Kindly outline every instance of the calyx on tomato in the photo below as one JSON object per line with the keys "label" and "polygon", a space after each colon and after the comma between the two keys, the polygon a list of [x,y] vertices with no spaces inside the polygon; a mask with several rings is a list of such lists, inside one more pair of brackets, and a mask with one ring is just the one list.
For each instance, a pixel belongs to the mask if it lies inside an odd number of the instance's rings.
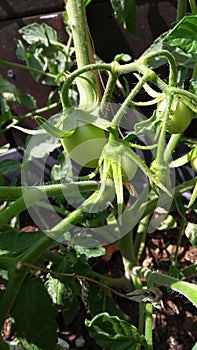
{"label": "calyx on tomato", "polygon": [[197,174],[197,147],[195,147],[192,151],[191,156],[190,163],[192,167],[192,168]]}
{"label": "calyx on tomato", "polygon": [[[129,182],[135,175],[137,171],[137,164],[133,161],[126,155],[123,154],[121,157],[121,163],[122,179],[123,183]],[[112,169],[111,167],[109,171],[112,176]]]}
{"label": "calyx on tomato", "polygon": [[[179,98],[174,98],[173,102],[172,102],[170,114],[168,118],[166,129],[168,133],[173,134],[182,134],[187,128],[190,124],[195,113]],[[159,113],[163,113],[166,107],[166,98],[159,103],[157,110]]]}
{"label": "calyx on tomato", "polygon": [[78,164],[84,167],[96,168],[98,164],[98,160],[101,154],[103,148],[107,141],[106,136],[104,130],[98,127],[91,124],[83,123],[81,122],[72,135],[61,139],[62,146],[71,159],[75,161]]}

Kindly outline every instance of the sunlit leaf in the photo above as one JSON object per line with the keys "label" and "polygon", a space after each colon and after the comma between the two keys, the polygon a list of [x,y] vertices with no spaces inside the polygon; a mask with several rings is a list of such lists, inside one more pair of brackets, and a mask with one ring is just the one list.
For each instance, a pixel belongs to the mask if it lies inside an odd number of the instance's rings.
{"label": "sunlit leaf", "polygon": [[59,42],[58,35],[57,37],[57,32],[51,27],[46,24],[42,24],[34,23],[32,24],[30,24],[20,29],[19,32],[22,36],[25,41],[29,44],[34,44],[32,43],[40,42],[46,46],[50,45],[48,44],[50,43]]}
{"label": "sunlit leaf", "polygon": [[188,223],[185,230],[185,234],[191,243],[192,243],[193,247],[197,248],[197,224],[189,222]]}
{"label": "sunlit leaf", "polygon": [[196,53],[197,51],[197,38],[196,34],[197,30],[197,16],[185,16],[178,24],[174,26],[172,30],[164,37],[163,42],[168,45],[171,46],[177,47],[181,49],[187,53]]}
{"label": "sunlit leaf", "polygon": [[88,328],[89,333],[100,346],[113,350],[136,350],[136,346],[139,344],[146,347],[146,342],[144,337],[138,330],[138,329],[124,320],[119,319],[117,316],[111,316],[107,313],[101,313],[96,316],[90,321],[86,319],[85,323]]}

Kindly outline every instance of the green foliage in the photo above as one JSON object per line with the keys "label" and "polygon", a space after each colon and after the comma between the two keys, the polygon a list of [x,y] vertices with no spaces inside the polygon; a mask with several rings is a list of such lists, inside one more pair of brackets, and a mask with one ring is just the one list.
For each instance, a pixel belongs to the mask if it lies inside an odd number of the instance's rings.
{"label": "green foliage", "polygon": [[68,51],[66,46],[59,39],[57,33],[54,29],[46,24],[33,23],[26,26],[20,29],[20,33],[24,41],[28,44],[27,49],[21,40],[18,41],[16,54],[19,59],[26,62],[29,67],[35,69],[32,70],[32,74],[37,81],[41,77],[43,72],[48,72],[53,73],[54,77],[50,76],[46,77],[43,82],[49,85],[56,85],[55,78],[58,73],[62,73],[68,71],[72,68],[73,64],[71,57],[72,49],[73,48],[69,48],[71,52]]}
{"label": "green foliage", "polygon": [[6,159],[2,161],[0,161],[0,174],[4,175],[16,170],[18,170],[20,168],[20,164],[19,164],[15,161],[12,159]]}
{"label": "green foliage", "polygon": [[193,346],[192,350],[197,350],[197,343]]}
{"label": "green foliage", "polygon": [[189,15],[191,16],[186,16],[179,22],[174,26],[172,30],[169,31],[163,39],[164,44],[166,44],[172,47],[177,47],[184,51],[186,53],[193,53],[195,54],[197,50],[197,40],[196,36],[197,24],[197,16],[193,16]]}
{"label": "green foliage", "polygon": [[16,298],[15,303],[13,307],[12,314],[14,321],[13,327],[18,337],[25,338],[28,342],[36,345],[43,350],[54,350],[54,347],[57,341],[57,330],[58,326],[55,320],[55,311],[50,298],[41,280],[37,278],[32,279],[30,276],[27,276]]}
{"label": "green foliage", "polygon": [[193,247],[197,248],[197,224],[189,222],[188,222],[185,230],[185,234],[193,246]]}
{"label": "green foliage", "polygon": [[[8,314],[14,319],[13,331],[27,350],[51,350],[62,349],[57,343],[58,324],[55,319],[60,313],[65,325],[70,325],[83,307],[93,319],[85,322],[90,335],[101,347],[114,350],[137,350],[141,347],[152,350],[152,307],[158,307],[162,294],[158,286],[176,291],[197,306],[197,289],[195,284],[183,280],[185,272],[179,269],[177,253],[184,233],[193,246],[197,247],[196,224],[188,223],[181,226],[170,213],[175,208],[184,217],[186,211],[181,198],[183,191],[194,190],[188,207],[196,207],[197,183],[195,179],[174,188],[169,181],[171,169],[180,167],[189,162],[196,169],[192,162],[196,141],[182,139],[191,149],[188,153],[177,159],[171,161],[185,127],[180,127],[186,112],[191,111],[191,119],[197,112],[196,84],[197,44],[196,36],[197,16],[186,16],[169,31],[161,35],[139,60],[132,62],[129,54],[118,54],[112,63],[107,64],[100,62],[93,64],[85,57],[89,65],[74,71],[76,57],[83,56],[85,51],[79,53],[75,42],[76,26],[72,26],[72,18],[67,19],[68,44],[62,43],[55,30],[46,24],[30,24],[20,30],[21,40],[17,40],[17,56],[37,81],[51,86],[47,106],[36,111],[36,101],[28,94],[23,94],[12,84],[0,76],[1,134],[12,126],[29,134],[22,169],[24,173],[34,158],[46,157],[57,148],[64,146],[68,154],[63,152],[57,157],[58,162],[51,171],[50,197],[61,221],[47,232],[19,232],[20,228],[12,229],[12,220],[17,221],[21,212],[25,207],[24,199],[28,199],[29,205],[33,205],[50,187],[45,183],[36,191],[30,190],[24,198],[17,187],[1,187],[0,272],[0,282],[7,288],[0,293],[1,310],[0,317],[1,328]],[[140,267],[140,263],[146,244],[149,225],[154,221],[161,231],[180,227],[177,240],[177,249],[173,256],[168,255],[171,276]],[[111,233],[118,247],[127,277],[113,278],[91,271],[95,261],[107,252],[102,244],[107,242]],[[135,35],[136,2],[132,0],[110,0],[115,14],[130,34]],[[86,81],[85,96],[91,90],[98,100],[100,92],[85,74],[94,71],[107,76],[103,96],[99,97],[100,104],[81,106],[82,91],[78,91],[78,82]],[[73,159],[79,164],[84,165],[81,157],[90,155],[93,147],[97,147],[99,138],[104,138],[104,144],[100,147],[94,171],[85,176],[73,176]],[[114,294],[139,304],[139,323],[145,334],[129,323],[130,318],[121,308]],[[126,113],[129,107],[155,106],[151,117],[143,121],[140,113],[133,108],[132,113],[135,121],[122,136],[121,121],[131,117]],[[166,136],[171,115],[173,98],[184,101],[185,107],[183,113],[176,107],[178,128],[172,130],[170,141]],[[133,175],[138,176],[138,171],[142,171],[147,180],[147,186],[140,196],[133,185]],[[21,167],[14,160],[7,159],[0,162],[0,174],[4,175]],[[14,125],[25,118],[37,115],[35,119],[40,127],[37,131]],[[119,87],[125,98],[117,112],[110,103],[115,87]],[[62,104],[62,110],[47,121],[42,117],[42,112]],[[21,118],[14,116],[12,105],[20,105],[32,111]],[[84,131],[87,141],[94,139],[94,146],[85,148],[82,144],[86,140],[77,132],[86,124],[91,132]],[[169,75],[164,79],[152,69],[168,63]],[[146,162],[135,152],[136,148],[146,151],[153,150],[150,162]],[[50,237],[51,231],[54,238],[60,232],[66,241],[55,243]],[[131,86],[124,76],[134,73],[137,83]],[[136,97],[140,95],[143,88],[146,93],[147,102],[136,102]],[[69,195],[70,202],[63,196],[64,185],[73,189]],[[81,148],[77,160],[70,155],[77,144]],[[138,136],[149,140],[148,145],[138,145]],[[162,113],[158,113],[158,105],[165,98],[165,104]],[[133,234],[131,225],[133,216],[137,218]],[[7,346],[0,337],[0,348],[7,350]],[[164,215],[165,219],[154,219],[155,213]],[[92,0],[81,0],[82,7],[88,5]],[[196,271],[196,266],[192,265],[187,277]],[[6,144],[0,151],[2,155],[10,147]],[[0,59],[0,66],[12,64]],[[144,317],[142,303],[147,303]],[[131,200],[126,199],[125,192],[130,194]],[[82,198],[76,197],[76,187]],[[80,191],[83,185],[88,189],[84,192]],[[173,204],[166,209],[166,201]],[[67,147],[68,141],[72,141],[71,148]],[[78,1],[67,0],[72,5]],[[97,227],[102,237],[97,237]],[[80,205],[75,210],[73,203]],[[19,69],[24,66],[15,64]],[[183,88],[189,84],[188,90]]]}
{"label": "green foliage", "polygon": [[[107,312],[110,316],[116,316],[127,321],[131,320],[130,319],[128,315],[123,311],[108,292],[108,291],[101,287],[93,283],[88,284],[90,285],[88,296],[88,304],[90,311],[91,318],[103,312]],[[95,294],[97,297],[97,301],[95,304]]]}
{"label": "green foliage", "polygon": [[112,350],[136,350],[139,344],[146,348],[146,341],[144,337],[137,329],[137,328],[131,325],[125,321],[120,319],[116,316],[110,316],[106,313],[101,313],[96,316],[90,321],[86,319],[86,325],[88,329],[90,336],[94,338],[95,340],[100,346],[108,348]]}
{"label": "green foliage", "polygon": [[136,34],[135,33],[136,10],[136,4],[135,0],[110,0],[116,16],[123,24],[125,29],[132,35]]}
{"label": "green foliage", "polygon": [[[60,276],[56,278],[49,275],[47,279],[46,286],[49,293],[54,303],[57,307],[57,309],[62,311],[65,324],[70,324],[78,313],[79,311],[79,303],[77,297],[78,289],[76,284],[73,278]],[[72,267],[68,262],[66,257],[62,262],[53,266],[53,271],[57,273],[64,274],[68,273],[72,275]]]}
{"label": "green foliage", "polygon": [[1,246],[0,252],[2,251],[6,252],[6,255],[18,256],[19,255],[33,245],[37,240],[43,236],[43,232],[39,231],[27,232],[20,232],[13,230],[10,229],[9,231],[5,230],[5,231],[0,233],[0,248]]}
{"label": "green foliage", "polygon": [[16,86],[5,79],[0,75],[0,105],[1,111],[0,126],[1,126],[7,122],[12,120],[14,117],[13,113],[11,112],[10,105],[19,105],[25,107],[29,109],[35,109],[36,107],[36,102],[34,98],[34,97],[29,94],[26,94],[20,93]]}

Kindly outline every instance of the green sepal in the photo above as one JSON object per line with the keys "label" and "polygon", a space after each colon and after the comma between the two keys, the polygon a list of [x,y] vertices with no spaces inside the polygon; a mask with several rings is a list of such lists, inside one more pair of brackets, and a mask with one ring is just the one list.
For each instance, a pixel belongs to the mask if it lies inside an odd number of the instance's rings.
{"label": "green sepal", "polygon": [[170,168],[174,168],[182,166],[189,162],[191,159],[192,152],[193,150],[184,155],[174,160],[170,163]]}
{"label": "green sepal", "polygon": [[36,116],[35,118],[36,122],[46,130],[48,134],[55,138],[59,138],[57,139],[68,137],[72,135],[74,133],[75,129],[74,129],[70,131],[61,130],[50,123],[43,118],[39,116]]}
{"label": "green sepal", "polygon": [[197,195],[197,181],[196,181],[192,194],[190,200],[188,204],[188,208],[192,208],[191,207],[194,203],[196,201]]}

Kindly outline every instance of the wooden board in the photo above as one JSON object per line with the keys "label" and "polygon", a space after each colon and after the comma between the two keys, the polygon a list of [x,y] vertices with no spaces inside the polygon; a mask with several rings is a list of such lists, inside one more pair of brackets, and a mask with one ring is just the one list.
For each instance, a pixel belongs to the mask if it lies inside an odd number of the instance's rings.
{"label": "wooden board", "polygon": [[1,0],[0,3],[0,21],[4,20],[9,19],[24,17],[31,16],[37,14],[47,13],[55,11],[60,11],[64,9],[64,0],[31,0]]}
{"label": "wooden board", "polygon": [[[31,23],[45,23],[53,27],[58,33],[59,38],[65,43],[67,39],[63,21],[62,12],[58,12],[53,14],[34,16],[30,17],[26,17],[19,19],[0,22],[0,58],[4,60],[18,63],[22,64],[22,61],[17,60],[16,55],[16,39],[21,38],[18,30],[22,27]],[[50,91],[50,87],[35,81],[29,72],[18,68],[12,67],[0,67],[0,74],[10,82],[16,85],[20,92],[24,93],[28,93],[34,96],[37,102],[38,109],[47,105],[48,95]],[[24,134],[17,130],[12,130],[16,144],[22,146],[24,143],[25,138],[25,134]],[[21,124],[27,128],[33,128],[37,125],[33,118],[28,118]],[[14,114],[19,116],[23,115],[23,109],[19,107],[13,107]],[[0,145],[5,143],[4,138],[0,136]],[[47,117],[54,113],[54,111],[50,112],[43,115]]]}

